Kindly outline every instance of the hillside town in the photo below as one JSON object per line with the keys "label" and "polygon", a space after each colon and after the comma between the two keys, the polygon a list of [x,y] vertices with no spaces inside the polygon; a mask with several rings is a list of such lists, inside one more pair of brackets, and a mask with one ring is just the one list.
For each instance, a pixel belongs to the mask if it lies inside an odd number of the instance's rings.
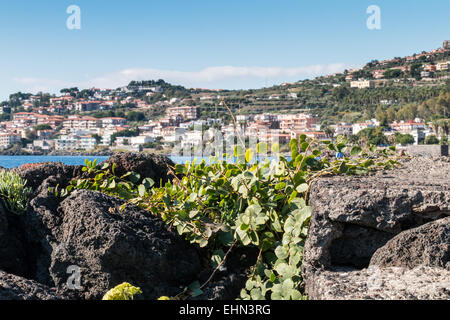
{"label": "hillside town", "polygon": [[[115,117],[96,118],[88,116],[81,116],[75,115],[66,117],[58,115],[48,115],[32,112],[24,112],[14,113],[12,121],[1,122],[0,148],[6,149],[28,138],[31,132],[35,132],[35,139],[24,148],[29,151],[62,151],[93,150],[99,147],[113,149],[142,151],[144,147],[159,141],[164,146],[172,146],[179,141],[183,146],[188,145],[193,146],[203,143],[209,131],[204,128],[220,128],[224,137],[235,134],[235,127],[233,123],[225,124],[219,119],[198,120],[198,108],[194,106],[168,107],[165,117],[156,121],[151,121],[138,127],[138,132],[133,136],[121,136],[120,132],[129,132],[131,127],[125,118]],[[356,135],[363,130],[369,128],[377,128],[380,124],[379,120],[374,119],[359,123],[341,123],[334,126],[332,132],[322,130],[317,116],[305,113],[295,114],[266,114],[257,115],[239,115],[235,118],[247,137],[257,136],[260,141],[268,142],[277,141],[281,144],[287,144],[291,138],[297,138],[303,134],[311,138],[322,140],[330,139],[339,135]],[[384,134],[388,136],[398,133],[412,135],[415,145],[429,136],[437,133],[421,119],[414,119],[409,121],[394,122],[389,124],[389,130],[385,130]],[[113,142],[112,136],[116,137]]]}
{"label": "hillside town", "polygon": [[[277,141],[281,144],[287,144],[290,139],[304,135],[316,139],[331,139],[339,135],[355,136],[365,129],[382,127],[381,133],[392,143],[399,134],[409,136],[408,144],[420,144],[426,141],[445,139],[448,134],[448,126],[444,131],[437,128],[429,121],[416,117],[388,122],[375,118],[352,122],[340,121],[325,125],[319,115],[310,111],[295,112],[291,110],[272,112],[241,112],[246,106],[239,103],[235,118],[219,116],[217,110],[225,96],[226,90],[188,89],[170,86],[161,80],[153,81],[132,82],[127,86],[115,89],[104,89],[94,88],[83,90],[76,88],[63,89],[60,96],[45,94],[15,94],[0,105],[0,151],[7,151],[12,148],[27,153],[102,151],[112,152],[118,150],[141,151],[145,149],[170,150],[176,144],[193,147],[206,142],[205,138],[212,134],[212,130],[219,130],[225,138],[236,133],[239,128],[247,138],[258,137],[258,141]],[[444,41],[442,48],[402,58],[371,62],[365,68],[346,70],[344,83],[333,84],[333,89],[324,92],[331,95],[344,84],[355,90],[371,90],[389,81],[400,82],[411,82],[411,87],[450,79],[449,71],[450,41]],[[274,94],[264,97],[247,94],[242,98],[276,105],[283,95]],[[294,102],[300,99],[296,92],[287,91],[282,98]],[[378,104],[388,106],[396,103],[391,98],[379,99]],[[208,102],[212,109],[206,114],[200,106]],[[282,84],[281,89],[292,84]]]}

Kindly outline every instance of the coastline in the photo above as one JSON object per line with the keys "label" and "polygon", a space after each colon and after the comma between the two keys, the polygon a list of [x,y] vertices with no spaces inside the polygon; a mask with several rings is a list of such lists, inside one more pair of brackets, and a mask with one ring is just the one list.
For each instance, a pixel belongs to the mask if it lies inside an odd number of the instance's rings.
{"label": "coastline", "polygon": [[21,150],[21,151],[6,150],[0,152],[0,156],[111,156],[118,152],[108,151],[99,151],[93,152],[85,151],[81,152],[55,151],[47,152],[37,151],[29,152]]}

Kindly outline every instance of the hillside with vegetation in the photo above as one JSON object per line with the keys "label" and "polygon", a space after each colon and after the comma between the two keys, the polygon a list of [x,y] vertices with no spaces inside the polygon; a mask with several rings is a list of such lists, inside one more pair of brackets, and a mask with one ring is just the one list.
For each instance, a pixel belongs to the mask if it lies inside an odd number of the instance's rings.
{"label": "hillside with vegetation", "polygon": [[[293,83],[287,83],[266,88],[245,90],[223,90],[189,89],[182,86],[169,84],[163,80],[133,81],[126,86],[115,90],[110,90],[112,99],[120,95],[122,100],[119,104],[106,111],[97,111],[80,113],[97,117],[126,117],[128,121],[139,122],[156,119],[163,116],[167,107],[175,105],[198,105],[201,111],[201,118],[205,119],[209,117],[229,119],[229,112],[219,104],[221,98],[225,98],[232,111],[237,114],[282,113],[293,113],[305,110],[318,115],[325,126],[340,122],[355,122],[375,118],[388,121],[412,119],[418,117],[431,121],[437,119],[449,117],[450,85],[450,74],[448,70],[436,71],[431,78],[421,78],[421,71],[428,65],[436,65],[450,60],[450,50],[442,49],[403,58],[396,58],[381,62],[375,60],[356,70],[346,70],[342,73],[303,80]],[[9,112],[0,112],[0,121],[11,119],[10,113],[26,111],[22,104],[23,100],[27,99],[33,94],[20,92],[10,95],[9,100],[1,103]],[[63,88],[60,94],[68,94],[77,99],[95,99],[96,89]],[[373,80],[377,82],[374,88],[366,89],[351,88],[349,78]],[[36,94],[41,97],[32,107],[47,107],[53,95],[43,92]],[[385,70],[380,81],[373,78],[377,70]],[[144,109],[138,106],[135,100],[141,100],[148,107]],[[158,88],[151,95],[147,94],[149,89]],[[74,114],[77,112],[65,111],[64,114]]]}

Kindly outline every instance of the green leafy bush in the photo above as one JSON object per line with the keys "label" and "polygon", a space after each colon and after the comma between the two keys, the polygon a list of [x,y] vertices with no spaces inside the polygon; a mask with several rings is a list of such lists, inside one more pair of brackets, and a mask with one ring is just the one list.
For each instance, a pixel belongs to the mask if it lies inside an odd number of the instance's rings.
{"label": "green leafy bush", "polygon": [[425,138],[424,143],[424,144],[429,145],[439,144],[439,142],[438,138],[434,135],[429,135]]}
{"label": "green leafy bush", "polygon": [[101,300],[133,300],[135,295],[139,294],[143,294],[140,288],[139,287],[135,287],[130,284],[125,282],[108,291]]}
{"label": "green leafy bush", "polygon": [[16,214],[20,214],[26,211],[29,199],[29,196],[31,192],[31,188],[26,187],[27,181],[21,178],[17,173],[10,171],[2,170],[0,173],[0,200],[2,200],[8,210],[9,211]]}
{"label": "green leafy bush", "polygon": [[[300,291],[302,254],[311,215],[311,207],[307,205],[308,193],[312,181],[323,175],[346,174],[364,174],[376,168],[391,168],[398,163],[389,158],[394,149],[386,149],[377,154],[374,147],[363,149],[358,146],[347,147],[345,138],[341,138],[334,144],[328,141],[320,142],[309,140],[304,135],[290,142],[291,154],[290,161],[281,155],[277,161],[252,162],[253,157],[259,153],[264,153],[268,146],[260,143],[255,150],[236,147],[234,155],[235,161],[221,161],[216,158],[211,159],[212,164],[208,165],[203,161],[198,164],[194,162],[175,166],[175,174],[184,176],[167,184],[162,188],[154,189],[149,198],[144,200],[151,212],[162,216],[163,220],[177,228],[179,234],[202,247],[208,247],[212,253],[212,263],[219,266],[231,246],[253,246],[259,249],[258,259],[241,294],[242,299],[301,299],[305,298]],[[325,156],[326,152],[346,152],[348,156],[341,159],[335,159]],[[272,146],[273,151],[277,152],[278,146]]]}
{"label": "green leafy bush", "polygon": [[60,190],[58,186],[53,190],[57,196],[65,196],[75,189],[80,189],[96,191],[115,196],[128,201],[135,201],[145,196],[145,192],[154,185],[154,181],[150,178],[141,179],[140,174],[129,172],[122,176],[116,176],[115,171],[116,164],[104,163],[100,168],[97,164],[97,159],[93,161],[88,161],[86,158],[85,165],[81,170],[87,174],[87,178],[73,179],[66,188]]}
{"label": "green leafy bush", "polygon": [[[393,159],[395,148],[378,150],[373,146],[362,148],[358,146],[348,146],[345,137],[340,136],[336,142],[310,140],[303,134],[299,139],[290,141],[291,159],[279,155],[277,160],[254,161],[255,156],[266,153],[269,146],[263,143],[258,144],[256,148],[246,150],[238,146],[226,161],[211,156],[210,165],[203,161],[197,164],[196,160],[171,168],[175,179],[158,188],[150,188],[153,184],[139,183],[139,179],[131,173],[119,178],[114,176],[114,167],[99,168],[93,163],[87,163],[85,170],[95,174],[95,178],[74,180],[69,188],[97,190],[121,197],[159,216],[168,224],[176,228],[179,234],[191,242],[208,249],[211,254],[211,266],[217,271],[225,261],[230,251],[237,247],[254,247],[259,249],[258,258],[241,293],[241,299],[305,299],[300,289],[302,280],[301,270],[303,250],[312,209],[308,204],[308,193],[312,182],[320,176],[342,174],[350,175],[367,173],[372,170],[392,168],[399,163]],[[173,299],[180,299],[187,295],[199,296],[207,282],[201,285],[197,281]],[[334,151],[347,155],[338,159],[330,156]],[[274,153],[279,152],[279,145],[274,145],[270,147]],[[62,194],[67,194],[67,188]]]}

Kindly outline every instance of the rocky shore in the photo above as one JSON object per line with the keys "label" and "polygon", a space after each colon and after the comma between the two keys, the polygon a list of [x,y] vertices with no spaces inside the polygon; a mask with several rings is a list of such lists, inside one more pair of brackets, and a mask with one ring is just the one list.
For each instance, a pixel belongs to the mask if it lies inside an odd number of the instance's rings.
{"label": "rocky shore", "polygon": [[85,151],[76,152],[66,151],[57,151],[55,150],[47,152],[41,151],[27,151],[23,149],[12,149],[8,150],[4,150],[0,151],[0,156],[111,156],[115,154],[115,152],[111,150],[107,150]]}
{"label": "rocky shore", "polygon": [[[56,197],[48,188],[66,184],[72,179],[83,175],[82,166],[69,166],[59,163],[45,163],[12,169],[28,181],[34,192],[27,212],[19,216],[8,212],[0,202],[0,300],[56,300],[60,299],[93,300],[99,299],[111,288],[123,282],[129,282],[143,290],[142,299],[156,299],[161,296],[174,296],[194,280],[205,281],[211,273],[208,253],[184,240],[157,217],[137,207],[128,205],[124,212],[118,210],[123,200],[93,191],[77,191],[65,198]],[[399,169],[362,177],[325,177],[313,183],[310,199],[313,211],[309,233],[305,247],[303,268],[304,290],[310,299],[450,299],[450,161],[446,158],[435,159],[415,158]],[[196,299],[235,299],[246,282],[246,274],[257,259],[258,250],[233,250],[225,265]],[[170,181],[167,166],[174,164],[165,156],[127,153],[113,155],[107,162],[116,164],[117,175],[132,171],[159,182]],[[78,268],[82,286],[76,288],[70,287],[72,273],[68,272],[73,265]]]}
{"label": "rocky shore", "polygon": [[311,188],[311,202],[313,213],[304,253],[303,270],[305,281],[305,291],[311,299],[450,299],[450,158],[419,158],[414,158],[399,169],[381,172],[371,176],[335,177],[318,180]]}
{"label": "rocky shore", "polygon": [[[20,216],[7,212],[0,200],[0,300],[25,300],[60,299],[93,300],[101,299],[108,290],[123,282],[130,282],[142,289],[142,299],[156,299],[162,295],[171,296],[179,294],[184,288],[195,280],[205,281],[212,272],[207,253],[188,243],[160,219],[137,207],[128,205],[123,212],[118,209],[122,204],[122,200],[97,192],[80,190],[63,199],[55,196],[48,188],[66,185],[70,180],[83,175],[82,166],[70,166],[59,163],[43,163],[11,169],[27,180],[33,192],[28,211]],[[204,294],[196,299],[234,299],[245,283],[247,270],[256,260],[257,252],[236,250],[224,267],[204,289]],[[163,183],[169,180],[167,165],[175,165],[166,156],[118,153],[105,162],[116,163],[116,173],[120,175],[130,171]],[[82,286],[76,289],[68,287],[70,265],[79,268]]]}

